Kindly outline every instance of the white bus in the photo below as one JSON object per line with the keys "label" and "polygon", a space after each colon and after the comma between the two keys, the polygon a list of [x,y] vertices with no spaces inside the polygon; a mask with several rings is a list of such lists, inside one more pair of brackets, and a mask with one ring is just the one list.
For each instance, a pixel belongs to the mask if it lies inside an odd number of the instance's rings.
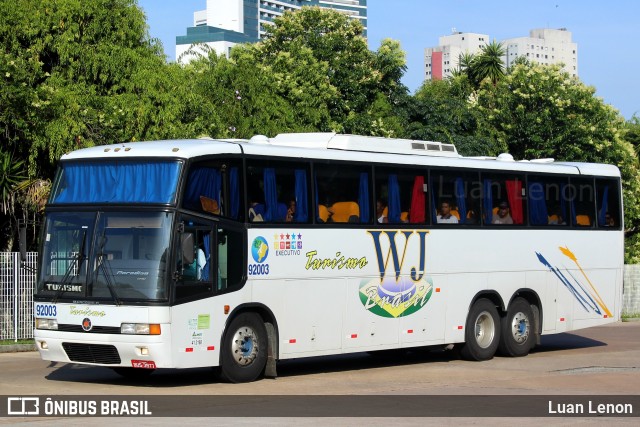
{"label": "white bus", "polygon": [[550,159],[515,161],[507,153],[495,158],[464,158],[452,144],[319,133],[254,137],[250,140],[176,140],[127,143],[83,149],[63,155],[46,210],[35,299],[36,345],[44,360],[111,367],[123,375],[139,376],[160,368],[220,367],[223,377],[234,383],[276,375],[276,361],[293,358],[403,348],[455,345],[466,360],[487,360],[495,355],[524,356],[540,341],[540,336],[613,322],[620,318],[623,266],[623,233],[620,172],[611,165],[557,162]]}

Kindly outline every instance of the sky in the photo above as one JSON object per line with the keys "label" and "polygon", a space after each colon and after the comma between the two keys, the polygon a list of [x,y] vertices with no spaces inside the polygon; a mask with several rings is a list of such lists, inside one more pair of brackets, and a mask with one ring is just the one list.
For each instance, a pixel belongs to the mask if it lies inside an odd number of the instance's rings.
{"label": "sky", "polygon": [[[596,88],[596,95],[615,108],[627,119],[640,113],[640,1],[634,0],[414,0],[368,0],[368,41],[370,50],[376,50],[384,38],[397,39],[406,53],[408,70],[402,80],[412,93],[423,83],[424,49],[438,45],[439,37],[451,34],[452,30],[485,34],[498,41],[510,38],[528,36],[531,29],[544,28],[565,28],[572,33],[572,41],[578,44],[578,77],[586,84]],[[159,39],[169,60],[175,60],[175,37],[186,34],[186,28],[193,25],[193,12],[206,9],[206,0],[137,0],[147,15],[150,36]]]}

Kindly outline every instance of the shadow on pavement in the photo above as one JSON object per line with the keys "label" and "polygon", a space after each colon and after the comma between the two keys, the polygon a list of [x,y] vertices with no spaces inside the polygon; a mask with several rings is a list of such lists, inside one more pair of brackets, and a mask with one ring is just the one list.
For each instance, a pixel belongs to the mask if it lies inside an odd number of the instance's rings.
{"label": "shadow on pavement", "polygon": [[[357,353],[329,356],[313,357],[280,361],[277,367],[279,377],[288,377],[333,372],[353,371],[396,366],[407,366],[426,363],[446,363],[458,360],[457,352],[453,351],[446,351],[439,346],[422,348],[389,350],[365,353],[361,352]],[[143,387],[164,387],[168,388],[217,383],[221,382],[215,369],[207,368],[179,369],[162,369],[145,378],[125,378],[108,368],[52,362],[48,367],[54,369],[45,377],[50,381],[91,383]],[[571,333],[562,333],[542,337],[542,343],[531,352],[538,353],[606,346],[606,343]]]}
{"label": "shadow on pavement", "polygon": [[571,333],[561,333],[550,335],[542,336],[541,340],[541,344],[534,349],[533,352],[539,353],[551,351],[564,350],[578,349],[596,347],[607,346],[607,344],[603,342]]}

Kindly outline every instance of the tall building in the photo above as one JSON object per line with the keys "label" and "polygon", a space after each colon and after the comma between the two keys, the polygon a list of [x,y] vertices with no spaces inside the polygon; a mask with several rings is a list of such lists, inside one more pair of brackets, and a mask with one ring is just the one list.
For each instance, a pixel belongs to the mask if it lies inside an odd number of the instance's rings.
{"label": "tall building", "polygon": [[524,37],[507,39],[502,42],[506,53],[503,59],[506,67],[510,66],[517,57],[521,56],[525,57],[531,61],[547,65],[559,63],[564,63],[563,70],[574,77],[578,76],[577,44],[572,41],[572,34],[565,28],[559,29],[535,29],[530,31],[529,37]]}
{"label": "tall building", "polygon": [[232,47],[239,43],[246,43],[257,42],[265,33],[264,28],[285,12],[299,9],[305,6],[316,6],[327,9],[334,9],[345,14],[351,18],[360,20],[365,28],[364,33],[366,37],[367,19],[367,0],[206,0],[206,10],[194,12],[194,26],[187,28],[187,35],[176,37],[176,57],[179,62],[189,62],[192,56],[184,54],[196,43],[205,44],[220,54],[228,55]]}
{"label": "tall building", "polygon": [[[572,41],[571,33],[565,28],[559,29],[535,29],[530,31],[529,37],[512,38],[501,41],[506,54],[502,58],[505,67],[512,65],[516,58],[520,56],[526,57],[529,61],[548,65],[558,63],[564,63],[563,70],[573,76],[578,76],[577,49],[577,44]],[[490,39],[488,35],[483,34],[455,32],[451,35],[440,37],[438,47],[425,48],[424,69],[424,80],[437,80],[449,77],[458,68],[460,55],[465,53],[472,54],[478,54],[484,45],[488,44]]]}
{"label": "tall building", "polygon": [[476,54],[489,42],[489,36],[484,34],[456,32],[454,31],[452,35],[439,37],[439,46],[425,49],[425,80],[440,80],[451,76],[453,71],[457,69],[459,64],[459,59],[461,54]]}

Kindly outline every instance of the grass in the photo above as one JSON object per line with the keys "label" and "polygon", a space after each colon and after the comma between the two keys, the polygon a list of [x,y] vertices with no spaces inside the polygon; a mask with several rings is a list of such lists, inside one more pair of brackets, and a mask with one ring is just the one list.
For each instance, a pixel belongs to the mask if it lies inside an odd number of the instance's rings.
{"label": "grass", "polygon": [[16,341],[14,340],[0,340],[0,345],[6,345],[27,344],[34,344],[34,340],[32,339],[21,339]]}

